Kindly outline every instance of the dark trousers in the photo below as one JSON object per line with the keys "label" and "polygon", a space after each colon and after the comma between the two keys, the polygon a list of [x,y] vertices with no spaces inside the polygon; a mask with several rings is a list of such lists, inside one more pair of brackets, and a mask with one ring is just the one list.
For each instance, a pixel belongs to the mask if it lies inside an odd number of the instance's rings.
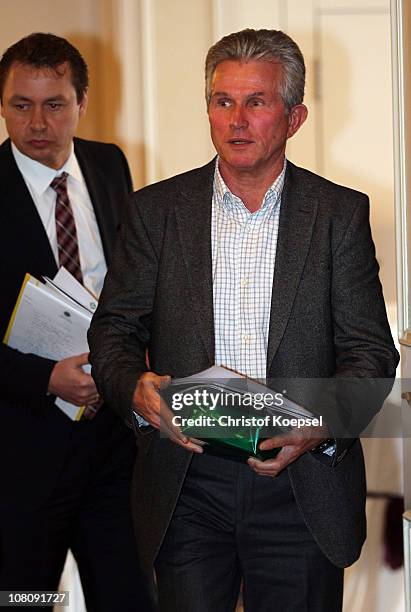
{"label": "dark trousers", "polygon": [[212,456],[201,455],[194,457],[173,517],[156,562],[160,607],[161,612],[231,612],[235,609],[241,583],[243,588],[243,599],[245,612],[339,612],[342,606],[343,570],[333,565],[321,551],[306,526],[296,503],[286,471],[274,479],[256,475],[248,465]]}
{"label": "dark trousers", "polygon": [[69,449],[63,469],[53,491],[40,507],[32,508],[28,499],[26,507],[9,508],[0,512],[0,590],[57,590],[67,552],[70,547],[77,562],[88,612],[149,612],[153,609],[147,583],[139,567],[131,518],[129,489],[135,452],[134,436],[116,419],[98,414],[94,422],[81,422],[74,425]]}

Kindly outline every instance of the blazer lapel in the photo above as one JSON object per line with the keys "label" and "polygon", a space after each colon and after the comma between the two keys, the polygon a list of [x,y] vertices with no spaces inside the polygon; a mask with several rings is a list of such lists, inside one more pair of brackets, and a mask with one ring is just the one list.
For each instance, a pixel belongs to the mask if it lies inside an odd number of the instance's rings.
{"label": "blazer lapel", "polygon": [[6,140],[0,147],[0,179],[2,186],[2,199],[4,208],[2,212],[5,218],[5,228],[17,227],[19,239],[19,258],[30,263],[30,267],[27,271],[37,275],[41,269],[43,274],[54,275],[57,270],[57,265],[43,224],[25,182],[16,165],[11,149],[10,141]]}
{"label": "blazer lapel", "polygon": [[212,273],[211,230],[212,191],[215,162],[213,161],[205,167],[195,184],[183,188],[180,193],[181,200],[177,202],[175,208],[178,236],[189,280],[192,297],[192,304],[196,317],[199,334],[209,357],[210,363],[214,363],[214,327]]}
{"label": "blazer lapel", "polygon": [[107,262],[109,261],[111,253],[111,246],[114,242],[114,237],[118,227],[112,227],[112,224],[106,222],[112,218],[108,214],[110,209],[106,184],[107,178],[100,170],[96,160],[90,159],[86,149],[78,139],[74,139],[75,149],[76,156],[80,166],[94,210],[101,237],[104,254]]}
{"label": "blazer lapel", "polygon": [[[295,180],[294,174],[298,171],[289,161],[282,200],[275,269],[274,273],[267,358],[267,372],[268,372],[285,330],[309,249],[317,211],[317,203],[315,195],[304,191],[304,182]],[[192,299],[192,304],[196,317],[200,337],[210,359],[210,363],[214,363],[214,331],[211,242],[211,210],[214,169],[215,161],[206,166],[195,183],[181,189],[175,209],[178,237],[188,276]]]}
{"label": "blazer lapel", "polygon": [[267,356],[267,376],[286,327],[290,315],[309,249],[314,225],[317,213],[317,201],[314,193],[305,192],[303,177],[296,181],[298,170],[293,164],[287,162],[286,178],[282,197],[279,230],[274,274],[271,305],[269,338]]}

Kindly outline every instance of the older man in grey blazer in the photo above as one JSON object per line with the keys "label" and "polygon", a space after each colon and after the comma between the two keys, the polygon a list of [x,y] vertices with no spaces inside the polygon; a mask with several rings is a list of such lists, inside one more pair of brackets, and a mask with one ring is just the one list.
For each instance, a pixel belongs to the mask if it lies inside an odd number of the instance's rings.
{"label": "older man in grey blazer", "polygon": [[[381,404],[383,393],[367,405],[350,401],[322,406],[326,426],[292,431],[260,443],[262,449],[282,447],[276,458],[261,461],[251,457],[246,464],[205,453],[198,441],[188,438],[171,423],[168,410],[160,407],[159,387],[171,377],[193,374],[217,363],[251,377],[311,380],[392,378],[398,359],[389,330],[368,219],[368,197],[332,183],[285,160],[286,140],[295,134],[308,115],[303,101],[305,73],[304,60],[296,44],[281,31],[245,30],[223,38],[210,49],[206,63],[206,91],[211,135],[219,157],[207,165],[141,190],[132,197],[90,336],[92,370],[100,392],[135,428],[140,449],[135,477],[134,504],[143,561],[157,571],[161,610],[179,612],[227,612],[235,609],[241,580],[246,611],[335,611],[341,609],[343,568],[357,559],[365,536],[365,476],[360,442],[355,438]],[[341,423],[350,423],[351,439],[341,435]],[[161,425],[169,438],[159,435]]]}

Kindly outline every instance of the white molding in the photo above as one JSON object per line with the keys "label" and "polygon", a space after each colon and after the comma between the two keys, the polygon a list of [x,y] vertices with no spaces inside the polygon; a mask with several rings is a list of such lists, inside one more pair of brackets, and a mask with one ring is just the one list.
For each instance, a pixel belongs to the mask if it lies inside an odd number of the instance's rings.
{"label": "white molding", "polygon": [[411,586],[410,582],[411,560],[411,512],[408,511],[403,514],[403,531],[404,553],[404,564],[405,586],[405,612],[411,612]]}
{"label": "white molding", "polygon": [[222,24],[223,20],[223,12],[222,7],[221,0],[212,0],[211,4],[212,16],[212,35],[213,39],[212,44],[217,41],[220,40],[223,35],[223,28]]}
{"label": "white molding", "polygon": [[288,0],[279,0],[278,3],[279,25],[279,29],[280,29],[285,32],[288,33],[289,27],[289,19],[288,21],[289,11]]}
{"label": "white molding", "polygon": [[405,51],[403,36],[404,29],[403,24],[403,11],[402,0],[394,0],[392,4],[392,51],[393,115],[394,155],[394,168],[396,236],[397,283],[398,331],[400,340],[406,332],[408,325],[409,302],[408,293],[408,282],[409,276],[407,250],[407,182],[406,159],[405,122],[405,105],[404,66],[403,55]]}
{"label": "white molding", "polygon": [[322,15],[380,15],[378,14],[386,15],[390,13],[389,7],[360,7],[362,6],[354,7],[355,6],[347,7],[321,7],[321,6],[317,8],[317,12]]}
{"label": "white molding", "polygon": [[118,29],[115,43],[118,54],[121,59],[122,73],[122,84],[123,103],[122,113],[118,123],[117,130],[126,141],[138,142],[141,138],[142,126],[144,124],[141,106],[137,103],[135,93],[141,89],[141,68],[139,39],[141,30],[138,4],[133,0],[117,0],[116,5]]}
{"label": "white molding", "polygon": [[158,180],[157,159],[158,134],[157,132],[158,110],[157,86],[156,79],[157,75],[156,54],[155,25],[154,4],[154,0],[141,0],[140,8],[141,12],[141,25],[140,34],[142,43],[141,47],[142,53],[142,89],[141,93],[143,101],[143,128],[145,151],[145,171],[146,183],[150,184]]}
{"label": "white molding", "polygon": [[101,0],[102,11],[101,36],[104,42],[102,57],[99,60],[101,84],[103,129],[104,139],[114,139],[123,149],[127,157],[135,187],[142,187],[145,182],[145,161],[142,152],[144,144],[144,111],[142,95],[139,94],[143,89],[141,38],[140,0]]}

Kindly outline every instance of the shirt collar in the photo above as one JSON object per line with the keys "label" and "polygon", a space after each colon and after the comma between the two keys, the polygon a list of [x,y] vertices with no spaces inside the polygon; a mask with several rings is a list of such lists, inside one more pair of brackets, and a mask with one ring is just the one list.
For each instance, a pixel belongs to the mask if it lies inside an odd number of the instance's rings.
{"label": "shirt collar", "polygon": [[[217,201],[225,208],[230,211],[242,209],[247,209],[240,198],[232,193],[225,183],[219,170],[219,156],[216,160],[213,188],[214,192],[217,197]],[[283,190],[287,160],[284,159],[283,169],[268,189],[263,199],[263,202],[261,207],[257,213],[261,211],[267,212],[267,211],[271,212],[279,201]]]}
{"label": "shirt collar", "polygon": [[74,152],[74,144],[72,144],[70,154],[66,162],[60,169],[56,170],[45,165],[21,153],[13,143],[11,143],[12,152],[18,168],[26,181],[27,181],[39,196],[43,195],[55,177],[65,172],[71,177],[80,182],[84,182],[81,172],[77,159]]}

